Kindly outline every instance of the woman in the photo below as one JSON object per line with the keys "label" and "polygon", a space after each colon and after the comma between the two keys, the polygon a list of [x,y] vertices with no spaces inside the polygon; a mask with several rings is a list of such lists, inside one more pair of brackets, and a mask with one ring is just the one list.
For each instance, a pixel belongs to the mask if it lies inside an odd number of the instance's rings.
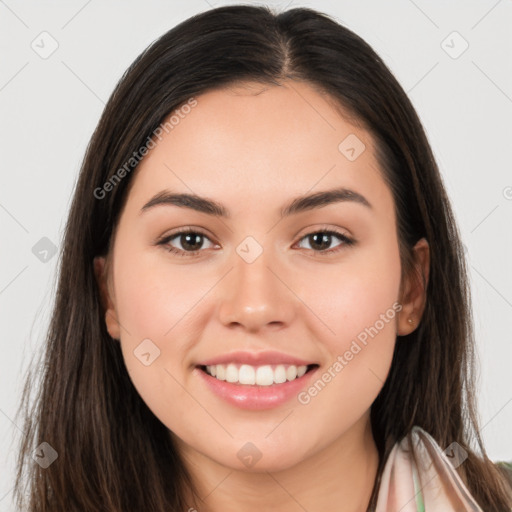
{"label": "woman", "polygon": [[[32,410],[29,406],[30,377],[26,389],[27,425],[20,458],[17,489],[19,505],[31,511],[222,510],[330,510],[357,511],[467,510],[504,511],[512,508],[512,494],[503,472],[486,457],[476,421],[473,385],[473,342],[468,284],[462,246],[440,175],[418,117],[402,89],[376,53],[357,36],[324,15],[309,9],[293,9],[277,15],[262,7],[235,6],[214,9],[183,22],[151,45],[129,68],[110,99],[87,150],[66,229],[57,298],[49,334],[40,395]],[[31,453],[38,463],[25,469],[24,456]]]}

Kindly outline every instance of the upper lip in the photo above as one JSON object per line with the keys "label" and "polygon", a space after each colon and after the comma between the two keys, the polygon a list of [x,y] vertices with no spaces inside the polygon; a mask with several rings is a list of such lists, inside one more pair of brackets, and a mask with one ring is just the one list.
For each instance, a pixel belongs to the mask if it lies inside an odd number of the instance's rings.
{"label": "upper lip", "polygon": [[307,366],[314,363],[283,353],[275,351],[247,352],[248,351],[234,351],[200,362],[197,366],[206,366],[231,363],[246,364],[253,366],[268,365],[275,365],[279,364],[301,366]]}

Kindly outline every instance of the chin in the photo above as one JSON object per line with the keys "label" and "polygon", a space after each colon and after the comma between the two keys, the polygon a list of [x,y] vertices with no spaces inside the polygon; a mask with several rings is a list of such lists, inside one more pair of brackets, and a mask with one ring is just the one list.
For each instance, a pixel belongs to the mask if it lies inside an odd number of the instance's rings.
{"label": "chin", "polygon": [[[247,441],[235,443],[232,448],[221,449],[222,453],[216,454],[211,454],[211,458],[216,462],[237,471],[244,471],[250,473],[277,472],[286,470],[302,462],[307,454],[298,451],[295,447],[281,445],[277,450],[272,446],[263,446],[262,443]],[[227,456],[230,452],[235,454],[235,457]]]}

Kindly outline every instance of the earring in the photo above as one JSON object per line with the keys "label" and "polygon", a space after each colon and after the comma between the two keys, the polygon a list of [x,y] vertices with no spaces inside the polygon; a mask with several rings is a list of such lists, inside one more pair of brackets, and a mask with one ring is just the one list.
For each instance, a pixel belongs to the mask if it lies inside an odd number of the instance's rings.
{"label": "earring", "polygon": [[413,317],[410,318],[407,320],[410,325],[411,323],[411,326],[414,322],[412,318]]}

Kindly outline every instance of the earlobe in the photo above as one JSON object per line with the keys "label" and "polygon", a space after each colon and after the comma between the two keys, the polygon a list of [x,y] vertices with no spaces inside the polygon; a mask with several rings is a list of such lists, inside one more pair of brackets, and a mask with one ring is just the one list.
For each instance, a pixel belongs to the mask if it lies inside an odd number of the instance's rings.
{"label": "earlobe", "polygon": [[94,267],[94,271],[100,295],[102,308],[105,313],[105,322],[108,333],[113,339],[120,340],[120,329],[114,300],[112,299],[108,281],[108,273],[106,267],[106,257],[95,257],[93,261]]}
{"label": "earlobe", "polygon": [[413,271],[407,277],[404,285],[401,299],[402,309],[398,318],[397,327],[397,335],[402,336],[409,334],[415,330],[420,323],[426,304],[426,293],[429,279],[430,257],[429,245],[425,238],[421,238],[416,244],[413,250],[414,254],[415,263]]}

